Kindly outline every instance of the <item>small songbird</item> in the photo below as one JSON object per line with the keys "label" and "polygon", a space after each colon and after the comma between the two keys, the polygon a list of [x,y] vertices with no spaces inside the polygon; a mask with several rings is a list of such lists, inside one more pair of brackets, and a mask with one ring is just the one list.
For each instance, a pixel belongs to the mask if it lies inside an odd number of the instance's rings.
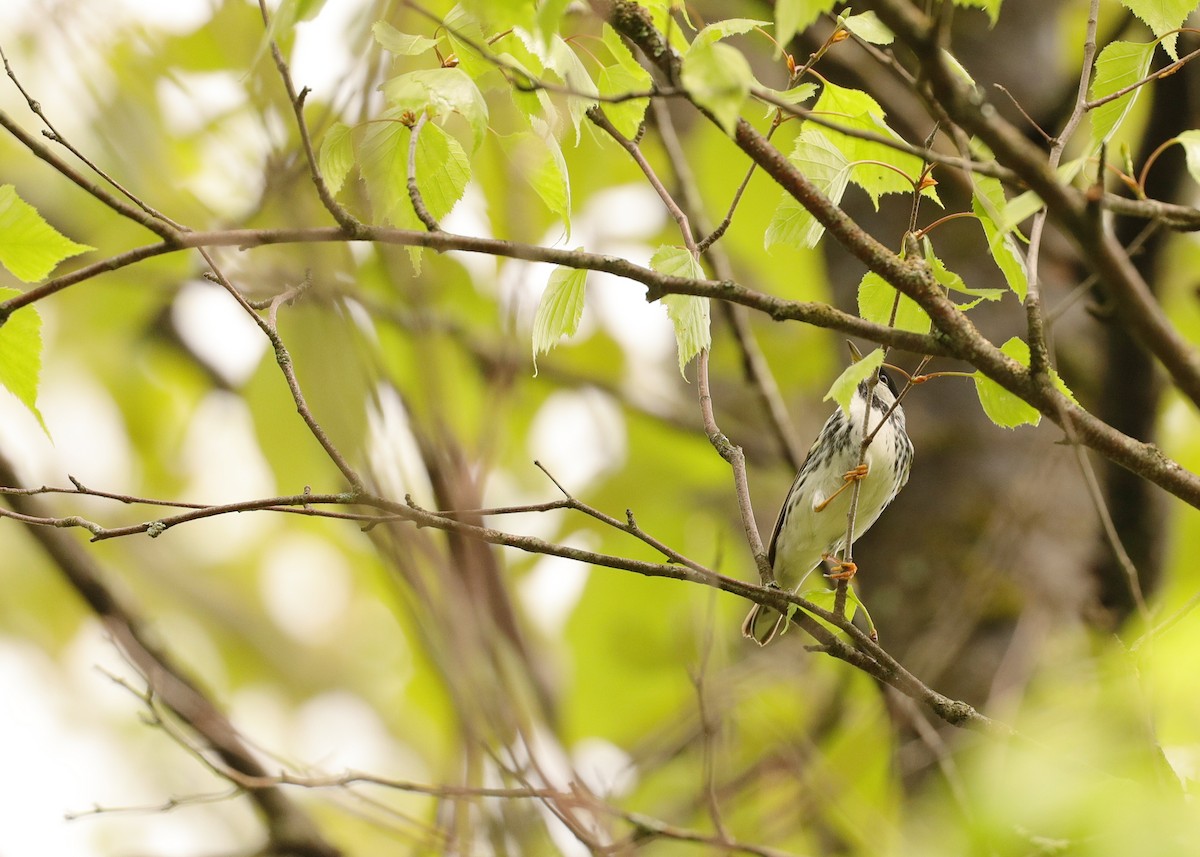
{"label": "small songbird", "polygon": [[[850,402],[849,416],[840,407],[828,418],[796,476],[778,515],[768,553],[776,584],[788,591],[796,591],[808,575],[826,559],[833,559],[844,549],[847,535],[847,517],[855,481],[861,481],[854,525],[855,540],[868,530],[907,482],[914,450],[906,431],[904,411],[897,401],[897,389],[885,370],[872,390],[868,380],[860,382]],[[786,617],[773,609],[756,604],[742,625],[742,635],[766,646],[787,623]],[[869,395],[871,404],[866,436],[875,432],[860,468],[859,462]],[[854,564],[835,561],[837,566],[830,578],[848,578],[856,572]]]}

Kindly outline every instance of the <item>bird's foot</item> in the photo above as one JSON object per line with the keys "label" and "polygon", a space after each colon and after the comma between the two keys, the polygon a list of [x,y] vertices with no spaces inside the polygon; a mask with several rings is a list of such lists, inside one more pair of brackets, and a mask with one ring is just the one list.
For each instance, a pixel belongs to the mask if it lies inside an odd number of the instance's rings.
{"label": "bird's foot", "polygon": [[834,493],[823,501],[814,505],[814,511],[818,513],[822,511],[850,486],[866,477],[870,468],[865,464],[861,464],[843,474],[844,484],[837,489]]}
{"label": "bird's foot", "polygon": [[835,560],[829,557],[834,563],[834,569],[825,575],[828,579],[841,581],[853,578],[857,572],[857,566],[853,561]]}

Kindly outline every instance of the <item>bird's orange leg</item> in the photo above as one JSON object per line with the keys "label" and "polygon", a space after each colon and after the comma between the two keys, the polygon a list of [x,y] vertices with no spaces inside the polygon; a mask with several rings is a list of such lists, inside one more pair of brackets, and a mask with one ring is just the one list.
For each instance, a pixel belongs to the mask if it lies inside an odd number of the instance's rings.
{"label": "bird's orange leg", "polygon": [[829,506],[829,504],[852,484],[866,477],[868,473],[868,466],[865,464],[861,464],[844,474],[843,479],[845,480],[843,485],[829,497],[820,503],[814,506],[814,511],[819,513]]}
{"label": "bird's orange leg", "polygon": [[835,560],[835,570],[825,575],[828,579],[837,580],[850,580],[857,572],[857,566],[853,561]]}

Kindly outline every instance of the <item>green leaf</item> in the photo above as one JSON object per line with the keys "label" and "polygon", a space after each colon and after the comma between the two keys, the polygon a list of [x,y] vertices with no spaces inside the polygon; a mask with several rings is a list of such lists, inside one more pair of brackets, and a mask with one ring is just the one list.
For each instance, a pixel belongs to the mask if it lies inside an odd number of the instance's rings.
{"label": "green leaf", "polygon": [[488,117],[487,105],[478,87],[468,74],[460,68],[439,68],[414,71],[400,75],[386,82],[382,87],[389,106],[418,113],[427,110],[432,118],[443,121],[451,113],[461,114],[472,127],[474,148],[478,148],[485,134]]}
{"label": "green leaf", "polygon": [[319,168],[331,194],[336,195],[342,187],[346,177],[353,166],[354,160],[353,143],[349,126],[341,122],[335,122],[326,133],[319,152]]}
{"label": "green leaf", "polygon": [[[797,137],[789,160],[827,197],[835,204],[839,203],[849,182],[849,167],[844,154],[824,135],[806,127]],[[806,209],[790,195],[785,193],[770,222],[764,236],[764,246],[767,251],[778,245],[810,248],[815,246],[824,232],[824,226]]]}
{"label": "green leaf", "polygon": [[[798,104],[811,98],[817,89],[816,85],[811,83],[804,83],[785,91],[778,90],[762,87],[761,89],[783,102],[792,105]],[[768,117],[772,116],[778,107],[772,104],[768,104],[766,115]]]}
{"label": "green leaf", "polygon": [[854,586],[848,586],[846,589],[847,594],[846,613],[848,619],[855,618],[856,610],[861,610],[866,624],[868,633],[873,640],[877,639],[878,633],[875,625],[865,605],[861,600]]}
{"label": "green leaf", "polygon": [[775,36],[780,46],[785,49],[796,33],[804,30],[817,20],[820,15],[830,11],[835,4],[833,0],[778,0],[775,4]]}
{"label": "green leaf", "polygon": [[395,55],[415,56],[427,52],[437,45],[437,40],[422,36],[403,33],[385,21],[380,21],[375,23],[372,28],[373,35],[382,48]]}
{"label": "green leaf", "polygon": [[530,185],[546,205],[548,209],[562,220],[569,239],[571,220],[571,195],[568,168],[560,146],[548,124],[534,117],[531,120],[538,143],[535,147],[536,159],[534,166],[525,174]]}
{"label": "green leaf", "polygon": [[[400,110],[393,108],[367,127],[360,149],[360,167],[375,218],[401,228],[424,229],[407,195],[408,153],[411,130],[399,120]],[[415,175],[424,202],[432,217],[439,220],[449,213],[462,194],[470,178],[470,162],[459,142],[437,125],[425,122],[419,135],[415,159]],[[410,248],[410,255],[416,267],[421,248]]]}
{"label": "green leaf", "polygon": [[848,30],[868,43],[884,45],[894,42],[894,34],[880,21],[875,13],[871,11],[852,15],[846,17],[838,15],[838,21]]}
{"label": "green leaf", "polygon": [[1122,0],[1122,4],[1149,26],[1156,36],[1162,39],[1163,47],[1173,60],[1178,59],[1177,46],[1178,33],[1166,34],[1183,26],[1186,19],[1196,8],[1195,0]]}
{"label": "green leaf", "polygon": [[[1136,43],[1117,41],[1106,46],[1096,58],[1091,90],[1091,100],[1097,100],[1120,90],[1144,78],[1149,70],[1155,43]],[[1090,112],[1092,148],[1097,148],[1112,137],[1136,101],[1144,87],[1140,87],[1120,97],[1097,107]]]}
{"label": "green leaf", "polygon": [[1189,130],[1178,135],[1174,140],[1183,147],[1188,171],[1194,181],[1200,183],[1200,130]]}
{"label": "green leaf", "polygon": [[885,280],[873,272],[867,272],[860,282],[858,289],[858,304],[860,316],[866,320],[885,325],[891,320],[892,308],[898,295],[899,298],[894,323],[896,329],[916,332],[923,334],[928,333],[931,328],[931,320],[928,315],[917,303],[907,296],[900,293]]}
{"label": "green leaf", "polygon": [[13,185],[2,185],[0,189],[0,263],[19,279],[25,282],[35,282],[44,278],[63,260],[96,248],[71,241],[51,227],[34,208],[19,197]]}
{"label": "green leaf", "polygon": [[[649,98],[638,98],[615,102],[606,102],[603,107],[605,114],[617,129],[625,136],[632,139],[636,136],[645,116],[649,103]],[[605,67],[597,78],[600,94],[609,97],[645,90],[639,86],[643,81],[622,66]]]}
{"label": "green leaf", "polygon": [[[652,79],[648,71],[639,65],[614,29],[606,23],[602,28],[602,40],[613,58],[613,63],[604,67],[598,77],[597,83],[600,94],[609,97],[647,91],[651,88]],[[604,112],[616,128],[625,136],[631,138],[635,137],[642,123],[649,104],[649,98],[640,98],[604,103]]]}
{"label": "green leaf", "polygon": [[487,21],[502,29],[518,27],[528,30],[532,29],[534,22],[535,4],[529,0],[463,0],[463,5],[481,20]]}
{"label": "green leaf", "polygon": [[536,18],[538,32],[542,39],[544,44],[552,44],[555,39],[561,41],[560,28],[563,24],[563,15],[571,0],[542,0],[537,9]]}
{"label": "green leaf", "polygon": [[[1000,299],[1004,294],[1004,290],[996,288],[977,287],[968,287],[960,276],[948,270],[940,258],[934,253],[931,241],[926,237],[923,242],[924,260],[929,267],[934,279],[949,290],[974,297],[983,300],[995,301]],[[978,300],[970,305],[977,304]]]}
{"label": "green leaf", "polygon": [[[568,109],[575,131],[575,142],[577,146],[580,141],[580,129],[587,110],[598,102],[596,98],[599,94],[599,90],[584,65],[575,52],[561,36],[555,35],[550,41],[547,60],[547,68],[557,74],[564,84],[573,90],[582,94],[567,96]],[[638,119],[639,125],[641,120],[640,115]]]}
{"label": "green leaf", "polygon": [[693,47],[702,44],[712,44],[719,40],[748,32],[756,28],[770,26],[772,22],[742,18],[732,18],[723,20],[705,27],[698,33],[692,43]]}
{"label": "green leaf", "polygon": [[[700,296],[673,294],[661,298],[675,331],[681,376],[688,362],[702,350],[707,349],[711,343],[709,300]],[[658,249],[650,261],[650,268],[663,274],[694,279],[704,279],[704,273],[699,263],[688,250],[679,247],[663,246]]]}
{"label": "green leaf", "polygon": [[[0,329],[0,383],[30,410],[37,419],[44,432],[49,432],[36,405],[42,355],[41,319],[34,305],[17,309]],[[0,301],[5,301],[22,294],[18,289],[0,289]]]}
{"label": "green leaf", "polygon": [[961,78],[972,86],[976,85],[973,77],[955,56],[949,51],[943,48],[941,54],[945,62],[950,66],[951,70]]}
{"label": "green leaf", "polygon": [[882,365],[884,358],[883,348],[876,348],[861,359],[847,367],[833,383],[822,401],[835,400],[845,413],[849,415],[851,401],[859,383],[871,377]]}
{"label": "green leaf", "polygon": [[983,9],[989,17],[990,25],[994,26],[998,19],[1002,2],[1002,0],[954,0],[955,6],[972,7]]}
{"label": "green leaf", "polygon": [[990,253],[1004,276],[1008,286],[1023,303],[1028,287],[1028,280],[1024,257],[1011,230],[1003,230],[998,227],[995,220],[1006,203],[1002,186],[998,180],[985,177],[976,177],[972,207],[985,233]]}
{"label": "green leaf", "polygon": [[988,14],[988,19],[991,25],[995,26],[998,19],[1000,19],[1000,10],[1001,0],[954,0],[954,6],[964,6],[980,8]]}
{"label": "green leaf", "polygon": [[710,306],[708,298],[691,295],[670,294],[665,296],[662,300],[675,331],[681,376],[688,362],[702,351],[709,348],[711,343],[710,320]]}
{"label": "green leaf", "polygon": [[613,59],[613,63],[639,78],[639,89],[648,89],[652,80],[649,73],[636,59],[620,35],[606,22],[602,27],[601,40]]}
{"label": "green leaf", "polygon": [[[535,87],[532,92],[526,92],[514,87],[509,87],[509,93],[513,102],[527,122],[531,122],[535,118],[544,120],[553,125],[557,124],[557,110],[548,92],[540,87]],[[538,57],[522,50],[520,59],[509,51],[496,55],[497,61],[513,69],[517,69],[531,80],[536,80],[545,76],[545,69]]]}
{"label": "green leaf", "polygon": [[[818,133],[824,134],[843,154],[851,166],[849,180],[866,191],[877,208],[880,196],[890,193],[912,194],[914,180],[920,175],[924,165],[919,157],[897,151],[888,145],[851,136],[832,129],[821,128]],[[825,83],[820,97],[812,109],[847,129],[874,133],[901,143],[903,139],[886,124],[884,111],[872,97],[861,91]],[[937,201],[936,191],[931,187],[921,192]],[[889,164],[891,168],[867,161]]]}
{"label": "green leaf", "polygon": [[443,18],[445,36],[458,62],[458,67],[468,74],[472,79],[480,80],[489,75],[495,73],[495,68],[490,59],[479,55],[475,46],[486,44],[486,37],[478,19],[461,4],[457,4]]}
{"label": "green leaf", "polygon": [[[1040,198],[1032,191],[1027,191],[1009,200],[1002,208],[1000,221],[996,225],[1001,229],[1006,231],[1014,229],[1023,221],[1041,209],[1043,204]],[[1085,159],[1077,158],[1062,164],[1056,171],[1056,177],[1065,184],[1071,182],[1080,171],[1085,163]]]}
{"label": "green leaf", "polygon": [[537,307],[533,326],[532,345],[535,377],[537,373],[537,358],[539,354],[549,352],[564,336],[569,337],[575,334],[583,312],[587,270],[559,267],[553,271]]}
{"label": "green leaf", "polygon": [[[976,386],[976,391],[983,409],[992,422],[1001,427],[1012,428],[1027,424],[1036,426],[1040,421],[1041,414],[1034,408],[981,373],[976,371],[973,376]],[[1029,366],[1030,354],[1028,345],[1018,337],[1012,337],[999,350],[1023,365]]]}
{"label": "green leaf", "polygon": [[698,104],[709,111],[726,133],[732,135],[754,79],[752,69],[743,54],[732,46],[716,42],[697,42],[684,54],[680,81]]}
{"label": "green leaf", "polygon": [[427,123],[420,131],[415,159],[416,177],[424,201],[432,216],[439,220],[450,212],[461,197],[470,179],[471,173],[469,159],[457,140],[437,125]]}

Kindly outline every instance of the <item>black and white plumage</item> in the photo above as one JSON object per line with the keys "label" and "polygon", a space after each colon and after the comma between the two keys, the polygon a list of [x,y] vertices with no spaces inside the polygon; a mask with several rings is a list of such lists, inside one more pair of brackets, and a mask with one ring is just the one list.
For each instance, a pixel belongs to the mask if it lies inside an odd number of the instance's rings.
{"label": "black and white plumage", "polygon": [[[859,462],[870,384],[862,380],[851,400],[849,417],[840,407],[828,418],[794,480],[777,518],[768,553],[776,583],[785,590],[796,591],[807,577],[825,559],[840,554],[845,547],[848,513],[854,486],[846,487]],[[886,419],[865,452],[866,476],[862,476],[854,527],[855,541],[868,530],[907,482],[914,450],[906,431],[904,411],[896,402],[896,389],[891,379],[882,371],[871,396],[871,417],[865,433],[869,436]],[[755,605],[742,626],[743,635],[765,646],[781,630],[787,618],[771,608]]]}

